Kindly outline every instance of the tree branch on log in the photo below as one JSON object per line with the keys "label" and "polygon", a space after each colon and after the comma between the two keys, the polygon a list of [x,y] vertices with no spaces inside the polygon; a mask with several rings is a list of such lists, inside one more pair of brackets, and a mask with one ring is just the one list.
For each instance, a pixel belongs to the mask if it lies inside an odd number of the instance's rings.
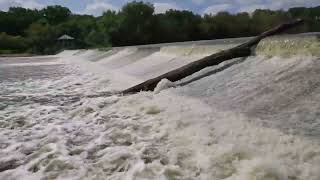
{"label": "tree branch on log", "polygon": [[219,52],[215,54],[210,55],[199,60],[193,62],[171,71],[152,79],[150,79],[142,83],[127,89],[122,92],[123,94],[134,93],[142,91],[154,90],[158,83],[163,79],[167,79],[173,82],[180,80],[186,77],[207,67],[217,65],[225,61],[235,58],[251,56],[251,48],[258,44],[261,40],[265,38],[282,32],[303,23],[303,19],[298,19],[291,22],[282,24],[273,28],[246,42],[233,48]]}

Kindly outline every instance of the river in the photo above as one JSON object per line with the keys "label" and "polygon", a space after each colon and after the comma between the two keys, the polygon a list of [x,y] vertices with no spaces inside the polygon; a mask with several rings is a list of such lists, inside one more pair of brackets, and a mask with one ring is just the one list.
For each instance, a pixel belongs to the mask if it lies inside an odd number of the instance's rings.
{"label": "river", "polygon": [[211,41],[203,41],[172,44],[114,48],[108,51],[90,50],[65,51],[55,56],[0,58],[0,179],[78,179],[147,180],[151,179],[168,180],[176,179],[183,180],[320,180],[320,53],[319,34],[303,34],[291,36],[279,36],[263,40],[257,47],[254,55],[244,59],[236,59],[203,70],[174,84],[163,80],[155,92],[141,92],[133,95],[121,96],[116,92],[220,50],[234,46],[246,40],[242,38]]}

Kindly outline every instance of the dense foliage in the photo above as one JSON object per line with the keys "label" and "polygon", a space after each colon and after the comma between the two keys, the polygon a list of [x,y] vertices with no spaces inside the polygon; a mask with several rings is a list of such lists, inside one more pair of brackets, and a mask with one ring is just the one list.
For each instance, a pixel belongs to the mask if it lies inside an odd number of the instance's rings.
{"label": "dense foliage", "polygon": [[244,13],[231,14],[227,12],[221,12],[215,15],[208,14],[201,16],[189,11],[170,10],[163,14],[155,14],[153,5],[148,3],[138,2],[134,1],[127,4],[118,12],[112,11],[108,11],[99,17],[72,14],[68,8],[57,6],[49,6],[41,10],[32,10],[19,7],[12,7],[6,12],[0,11],[0,53],[20,53],[24,52],[42,54],[49,54],[57,52],[61,47],[57,40],[62,34],[67,34],[75,38],[72,48],[86,48],[145,44],[208,39],[227,38],[233,37],[252,36],[256,35],[277,24],[296,18],[304,18],[307,22],[304,26],[299,29],[292,31],[292,33],[301,32],[311,32],[320,31],[320,7],[308,8],[300,7],[296,8],[292,8],[287,11],[280,10],[276,11],[258,9],[251,14]]}

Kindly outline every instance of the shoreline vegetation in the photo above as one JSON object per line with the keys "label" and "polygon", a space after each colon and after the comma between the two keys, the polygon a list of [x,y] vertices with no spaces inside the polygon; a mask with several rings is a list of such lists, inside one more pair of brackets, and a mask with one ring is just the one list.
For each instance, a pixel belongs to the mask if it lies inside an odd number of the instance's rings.
{"label": "shoreline vegetation", "polygon": [[306,20],[304,25],[287,33],[320,32],[320,6],[308,8],[302,7],[297,7],[286,10],[276,10],[258,9],[250,14],[245,12],[233,14],[226,12],[220,12],[216,14],[209,14],[201,15],[185,10],[170,10],[163,14],[155,14],[154,8],[153,4],[134,1],[126,4],[118,11],[106,11],[102,16],[96,17],[89,15],[83,15],[73,14],[68,8],[60,6],[49,6],[39,10],[34,10],[17,7],[12,7],[6,12],[0,11],[0,57],[7,56],[26,56],[50,54],[55,54],[65,47],[60,44],[57,39],[64,34],[69,35],[75,39],[66,49],[105,48],[119,46],[126,46],[152,44],[190,41],[244,37],[255,36],[278,24],[300,18]]}

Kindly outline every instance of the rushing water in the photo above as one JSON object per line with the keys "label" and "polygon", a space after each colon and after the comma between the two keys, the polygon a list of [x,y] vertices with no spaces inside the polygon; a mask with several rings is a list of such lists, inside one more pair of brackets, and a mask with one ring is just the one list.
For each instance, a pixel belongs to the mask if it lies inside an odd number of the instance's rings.
{"label": "rushing water", "polygon": [[115,48],[107,52],[91,50],[67,51],[55,56],[24,58],[0,58],[0,179],[130,179],[143,180],[147,179],[224,180],[320,180],[320,63],[319,54],[320,50],[318,36],[308,35],[277,37],[265,40],[258,45],[256,55],[243,59],[235,59],[217,66],[208,68],[175,84],[163,80],[154,92],[143,92],[125,97],[112,93],[200,58],[209,54],[242,43],[245,39],[194,42],[177,44]]}

